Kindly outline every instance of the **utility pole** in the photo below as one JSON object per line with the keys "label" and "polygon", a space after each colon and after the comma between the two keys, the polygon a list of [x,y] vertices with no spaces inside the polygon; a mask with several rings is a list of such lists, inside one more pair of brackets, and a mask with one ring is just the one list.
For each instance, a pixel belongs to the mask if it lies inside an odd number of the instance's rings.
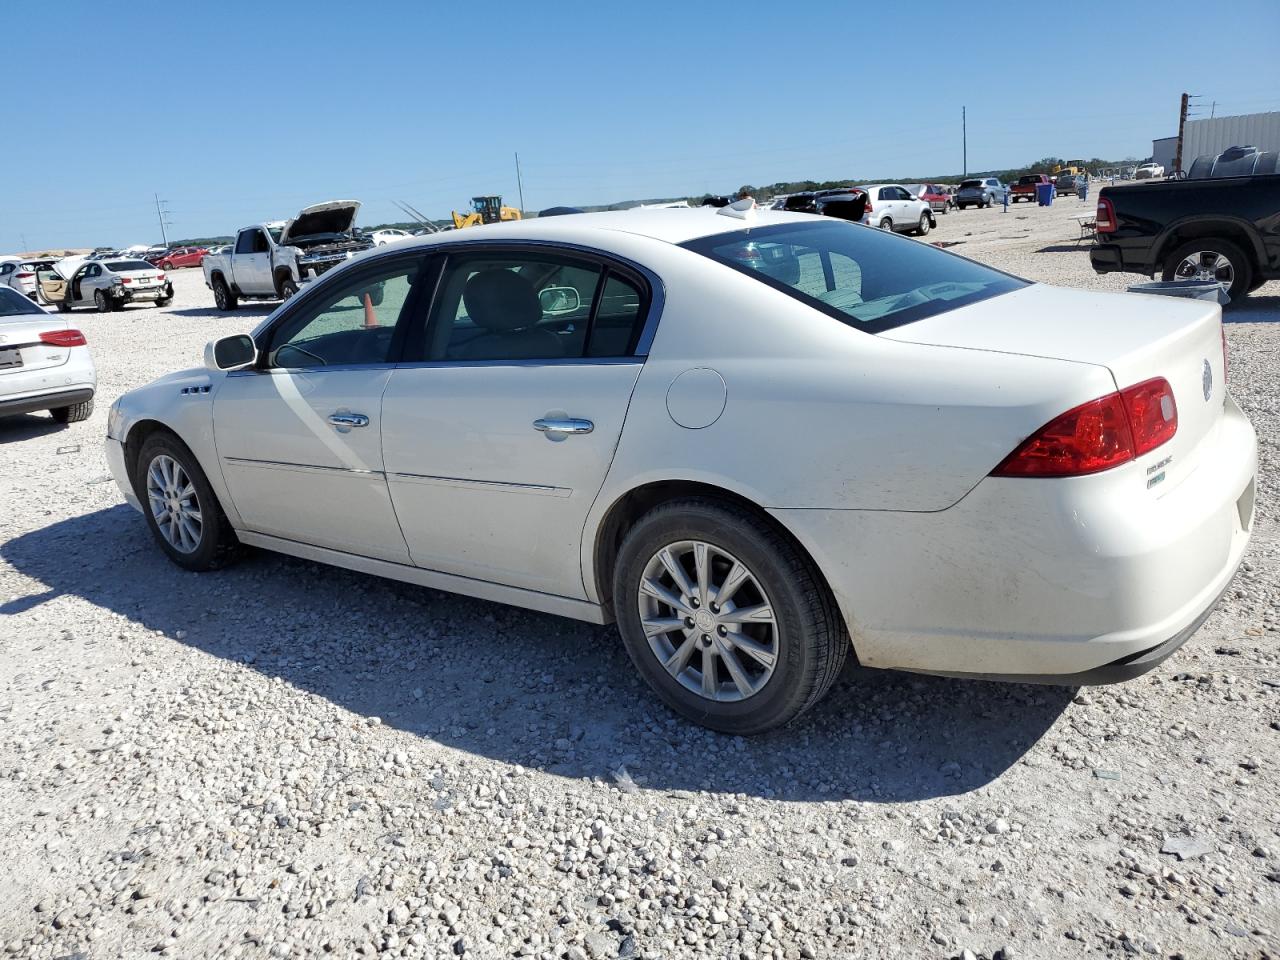
{"label": "utility pole", "polygon": [[967,115],[966,117],[967,108],[962,105],[962,151],[963,157],[962,162],[963,170],[962,179],[967,178]]}
{"label": "utility pole", "polygon": [[1211,104],[1211,115],[1210,119],[1214,118],[1216,110],[1216,99]]}
{"label": "utility pole", "polygon": [[1190,95],[1184,92],[1181,96],[1180,113],[1174,167],[1175,175],[1180,175],[1182,171],[1182,162],[1185,126],[1187,119]]}
{"label": "utility pole", "polygon": [[162,234],[162,242],[164,246],[168,246],[166,226],[172,226],[172,221],[168,219],[169,212],[167,206],[162,208],[162,204],[167,205],[168,201],[161,201],[158,197],[158,193],[153,195],[155,199],[156,208]]}
{"label": "utility pole", "polygon": [[515,164],[517,176],[520,208],[522,215],[524,211],[524,202],[522,180],[518,152],[515,152]]}
{"label": "utility pole", "polygon": [[24,232],[20,234],[22,245],[22,252],[25,253],[29,252],[29,250],[25,236]]}

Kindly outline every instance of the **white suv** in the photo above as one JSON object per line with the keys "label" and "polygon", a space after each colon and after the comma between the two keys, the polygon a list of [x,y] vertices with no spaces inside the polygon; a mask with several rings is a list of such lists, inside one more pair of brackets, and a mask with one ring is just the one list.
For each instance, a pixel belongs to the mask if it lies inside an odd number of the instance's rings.
{"label": "white suv", "polygon": [[913,195],[900,184],[872,184],[858,187],[867,192],[866,222],[871,226],[903,233],[915,233],[922,236],[926,234],[936,225],[930,203]]}
{"label": "white suv", "polygon": [[83,334],[72,326],[68,319],[50,314],[10,287],[0,287],[0,417],[48,409],[55,421],[63,423],[85,420],[91,415],[96,384],[96,372]]}

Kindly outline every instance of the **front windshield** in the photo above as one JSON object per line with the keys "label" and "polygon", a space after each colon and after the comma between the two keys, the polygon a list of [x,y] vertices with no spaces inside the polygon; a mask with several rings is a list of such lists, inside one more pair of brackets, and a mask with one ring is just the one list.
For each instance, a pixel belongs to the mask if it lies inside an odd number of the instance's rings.
{"label": "front windshield", "polygon": [[277,244],[280,242],[283,231],[283,227],[268,227],[267,229],[273,241]]}
{"label": "front windshield", "polygon": [[921,243],[848,222],[827,221],[813,224],[783,224],[711,236],[688,242],[683,246],[755,278],[857,328],[874,334],[1020,288],[1027,282]]}

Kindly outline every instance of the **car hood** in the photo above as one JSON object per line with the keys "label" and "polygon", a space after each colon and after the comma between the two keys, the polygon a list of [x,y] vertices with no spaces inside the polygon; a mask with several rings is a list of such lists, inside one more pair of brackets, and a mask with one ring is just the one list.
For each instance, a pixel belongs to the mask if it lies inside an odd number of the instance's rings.
{"label": "car hood", "polygon": [[359,201],[345,200],[343,201],[331,201],[307,207],[285,225],[280,241],[280,245],[286,245],[296,238],[320,234],[340,234],[349,232],[354,226],[357,214],[361,205]]}

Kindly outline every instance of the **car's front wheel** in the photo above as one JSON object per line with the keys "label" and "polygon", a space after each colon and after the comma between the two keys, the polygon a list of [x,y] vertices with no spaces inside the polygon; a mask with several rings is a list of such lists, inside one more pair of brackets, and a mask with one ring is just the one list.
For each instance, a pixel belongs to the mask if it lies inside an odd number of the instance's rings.
{"label": "car's front wheel", "polygon": [[918,235],[923,236],[928,234],[932,226],[931,216],[927,213],[922,213],[916,231]]}
{"label": "car's front wheel", "polygon": [[172,434],[159,431],[144,441],[134,468],[134,488],[143,504],[148,525],[160,546],[173,562],[189,570],[202,571],[217,569],[235,558],[239,543],[221,508],[204,472],[188,448]]}
{"label": "car's front wheel", "polygon": [[756,734],[789,722],[821,699],[841,670],[851,644],[836,606],[812,563],[793,542],[756,515],[736,505],[708,499],[688,499],[660,505],[641,518],[625,537],[616,562],[613,599],[620,632],[633,663],[662,700],[681,715],[713,729],[739,735]]}

